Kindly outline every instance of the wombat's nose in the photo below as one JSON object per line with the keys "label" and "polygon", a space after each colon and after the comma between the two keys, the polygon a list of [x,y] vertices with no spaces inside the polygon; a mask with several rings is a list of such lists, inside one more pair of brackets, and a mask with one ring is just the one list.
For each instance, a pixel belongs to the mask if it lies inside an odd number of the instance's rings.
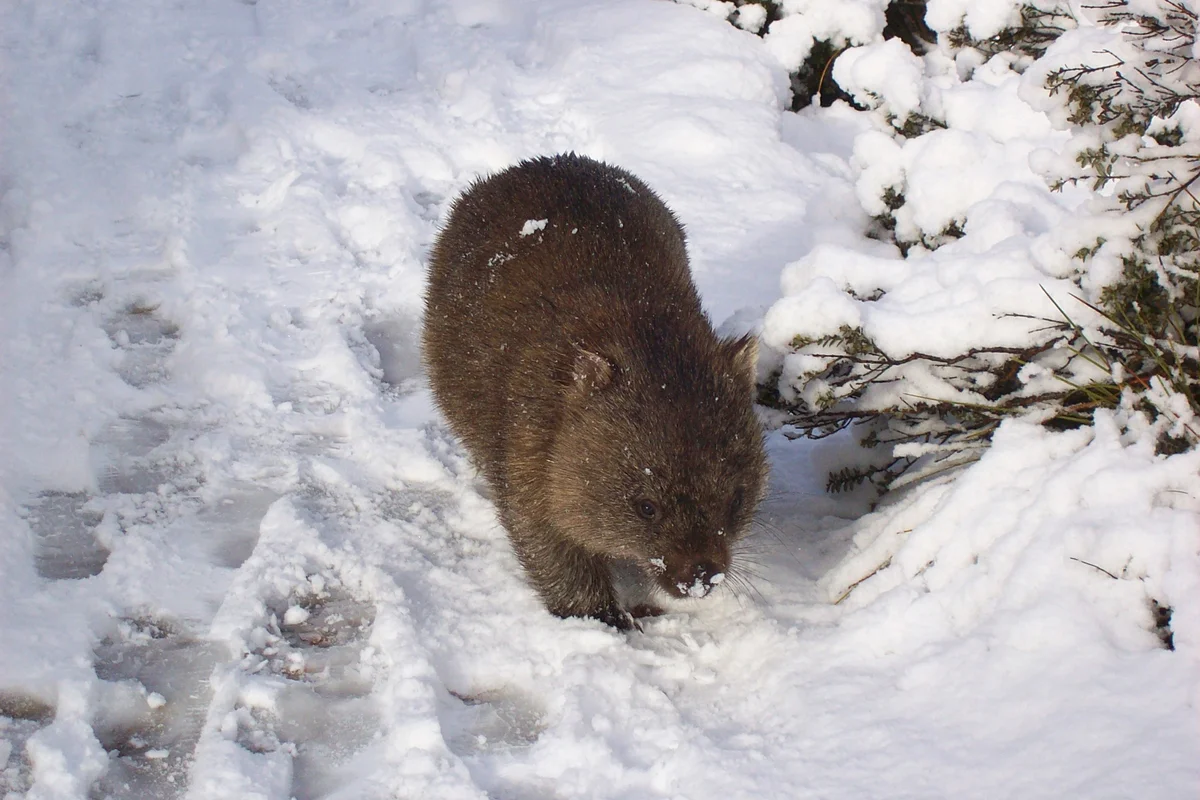
{"label": "wombat's nose", "polygon": [[697,564],[694,568],[691,585],[679,586],[685,595],[692,597],[704,597],[716,586],[724,581],[725,575],[716,565],[711,562],[704,561]]}

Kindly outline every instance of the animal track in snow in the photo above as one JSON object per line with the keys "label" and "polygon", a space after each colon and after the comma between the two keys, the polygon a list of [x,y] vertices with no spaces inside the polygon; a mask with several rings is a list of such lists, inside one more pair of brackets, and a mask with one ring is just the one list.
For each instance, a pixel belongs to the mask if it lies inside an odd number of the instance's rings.
{"label": "animal track in snow", "polygon": [[533,746],[549,725],[546,713],[536,698],[521,691],[506,688],[465,694],[451,692],[452,698],[439,714],[443,734],[450,750],[462,759],[478,785],[487,789],[487,797],[497,800],[566,800],[554,782],[524,776],[518,777],[496,768],[497,764],[519,762],[522,757],[518,752]]}
{"label": "animal track in snow", "polygon": [[441,194],[424,190],[419,190],[412,195],[413,200],[419,208],[419,216],[427,221],[436,222],[440,219],[446,200],[445,196]]}
{"label": "animal track in snow", "polygon": [[532,745],[547,726],[545,712],[540,709],[534,699],[519,692],[507,691],[488,691],[470,695],[450,693],[462,703],[461,707],[450,710],[450,721],[460,730],[447,738],[447,743],[457,755],[466,756],[486,751],[512,749]]}
{"label": "animal track in snow", "polygon": [[44,492],[38,496],[36,503],[28,508],[26,519],[35,537],[35,568],[42,577],[54,580],[78,579],[99,575],[111,552],[96,538],[95,531],[103,516],[86,508],[89,498],[86,493]]}
{"label": "animal track in snow", "polygon": [[260,523],[271,505],[278,497],[276,493],[253,486],[245,486],[231,491],[226,497],[201,511],[195,520],[208,544],[214,562],[226,567],[236,568],[242,565],[251,554],[259,538]]}
{"label": "animal track in snow", "polygon": [[419,348],[419,336],[417,323],[410,318],[397,316],[375,320],[366,324],[362,334],[366,344],[374,348],[378,362],[368,353],[364,354],[365,346],[354,349],[371,374],[389,387],[398,389],[423,373]]}
{"label": "animal track in snow", "polygon": [[113,422],[93,439],[90,452],[90,457],[100,491],[106,494],[139,494],[156,491],[160,485],[168,482],[176,470],[173,463],[163,458],[156,458],[154,451],[170,439],[170,427],[149,417],[136,418],[122,418]]}
{"label": "animal track in snow", "polygon": [[326,382],[315,381],[307,383],[289,385],[285,391],[275,392],[272,397],[279,410],[289,412],[284,429],[289,436],[291,448],[299,455],[328,455],[349,441],[348,434],[344,419],[344,397],[342,387]]}
{"label": "animal track in snow", "polygon": [[50,722],[54,715],[54,707],[35,697],[15,692],[0,691],[0,797],[9,798],[11,793],[19,797],[30,789],[31,779],[31,766],[25,751],[25,744],[31,736]]}
{"label": "animal track in snow", "polygon": [[125,798],[172,798],[180,796],[186,788],[188,767],[210,703],[209,678],[222,653],[220,646],[187,635],[172,623],[163,620],[127,619],[119,621],[116,631],[96,645],[94,667],[97,677],[108,684],[102,711],[94,725],[97,737],[110,756],[110,768],[91,790],[93,800]]}
{"label": "animal track in snow", "polygon": [[267,666],[272,672],[293,680],[311,683],[320,693],[332,696],[354,696],[364,694],[369,690],[369,683],[363,681],[357,672],[363,640],[369,632],[374,618],[374,609],[352,597],[326,574],[312,574],[307,581],[310,591],[294,596],[276,605],[265,625],[258,633],[260,644],[256,653],[262,660],[250,670],[257,673]]}
{"label": "animal track in snow", "polygon": [[281,78],[272,77],[268,81],[268,85],[277,93],[292,105],[298,109],[306,111],[312,109],[312,104],[308,91],[300,80],[291,75],[286,75]]}
{"label": "animal track in snow", "polygon": [[134,304],[126,308],[123,312],[108,319],[103,326],[110,339],[123,350],[123,358],[117,369],[119,375],[131,386],[142,388],[161,381],[168,377],[166,359],[174,349],[179,335],[178,327],[173,323],[156,315],[154,306]]}
{"label": "animal track in snow", "polygon": [[68,301],[73,305],[79,307],[84,307],[102,300],[106,294],[103,285],[98,281],[93,281],[84,282],[76,285],[68,294]]}
{"label": "animal track in snow", "polygon": [[277,689],[271,710],[241,706],[233,711],[237,726],[236,740],[250,752],[272,752],[281,749],[292,756],[292,796],[300,800],[320,797],[338,787],[337,770],[371,741],[380,724],[370,694],[374,670],[363,658],[371,654],[365,642],[374,620],[374,608],[352,597],[330,574],[310,574],[306,587],[275,604],[265,624],[251,635],[257,646],[242,665],[252,674],[283,677],[288,683]]}

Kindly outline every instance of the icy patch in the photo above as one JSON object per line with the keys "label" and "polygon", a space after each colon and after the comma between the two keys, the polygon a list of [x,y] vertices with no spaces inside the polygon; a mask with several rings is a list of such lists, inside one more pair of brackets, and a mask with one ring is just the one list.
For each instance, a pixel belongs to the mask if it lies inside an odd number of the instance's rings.
{"label": "icy patch", "polygon": [[104,284],[98,280],[86,280],[70,288],[67,293],[67,300],[72,306],[85,307],[102,300],[106,295]]}
{"label": "icy patch", "polygon": [[706,596],[711,590],[711,586],[704,583],[702,579],[697,577],[690,586],[683,582],[678,582],[676,585],[679,591],[689,597],[696,598],[701,598]]}
{"label": "icy patch", "polygon": [[85,493],[47,492],[39,495],[36,503],[28,509],[26,519],[35,537],[35,567],[42,577],[54,580],[86,578],[100,573],[110,554],[108,549],[96,539],[95,530],[102,520],[102,515],[86,509],[89,498]]}
{"label": "icy patch", "polygon": [[525,237],[531,235],[536,232],[544,229],[548,223],[548,219],[535,220],[531,219],[525,222],[520,232],[520,236]]}

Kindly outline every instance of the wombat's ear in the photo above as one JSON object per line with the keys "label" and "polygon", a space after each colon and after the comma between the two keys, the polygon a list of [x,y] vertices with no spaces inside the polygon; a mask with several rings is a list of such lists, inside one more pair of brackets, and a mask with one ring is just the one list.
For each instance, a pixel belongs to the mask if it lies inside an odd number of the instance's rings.
{"label": "wombat's ear", "polygon": [[732,359],[735,373],[743,377],[753,391],[757,377],[758,341],[756,335],[748,333],[739,338],[730,340],[724,343]]}
{"label": "wombat's ear", "polygon": [[582,346],[577,346],[572,371],[572,379],[575,386],[586,392],[596,392],[602,390],[612,383],[616,368],[614,364],[606,357]]}

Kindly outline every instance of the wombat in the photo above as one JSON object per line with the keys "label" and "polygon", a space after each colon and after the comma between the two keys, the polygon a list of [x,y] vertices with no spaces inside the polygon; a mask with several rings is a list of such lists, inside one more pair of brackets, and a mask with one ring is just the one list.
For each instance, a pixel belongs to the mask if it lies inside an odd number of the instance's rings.
{"label": "wombat", "polygon": [[529,579],[549,610],[558,616],[591,616],[623,630],[633,623],[619,603],[610,569],[616,561],[632,561],[665,592],[676,597],[702,597],[726,578],[736,542],[745,534],[764,489],[766,470],[762,430],[752,407],[757,349],[753,336],[721,341],[706,318],[690,275],[683,229],[673,213],[642,181],[622,169],[572,154],[531,159],[473,184],[456,202],[432,250],[423,335],[424,356],[436,402],[491,486],[500,517]]}

